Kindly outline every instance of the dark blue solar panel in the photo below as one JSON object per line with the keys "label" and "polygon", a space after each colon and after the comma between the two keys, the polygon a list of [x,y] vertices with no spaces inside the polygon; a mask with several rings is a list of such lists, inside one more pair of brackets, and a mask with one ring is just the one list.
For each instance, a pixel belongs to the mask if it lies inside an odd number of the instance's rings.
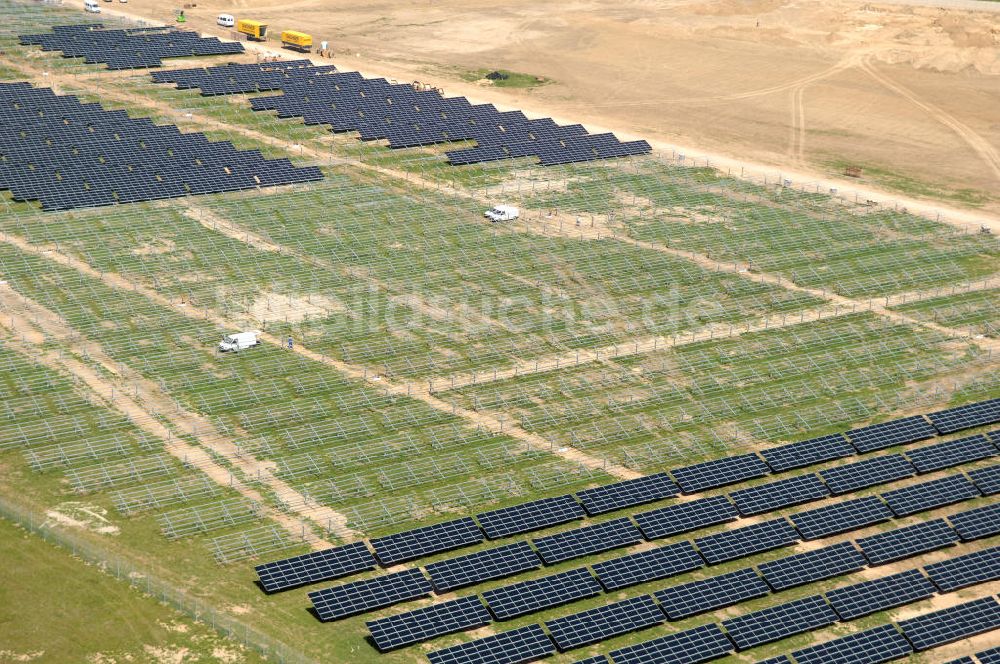
{"label": "dark blue solar panel", "polygon": [[609,654],[616,664],[698,664],[723,656],[733,651],[733,644],[715,623],[711,623],[694,628],[613,651]]}
{"label": "dark blue solar panel", "polygon": [[574,664],[611,664],[605,655],[599,655],[591,657],[576,661]]}
{"label": "dark blue solar panel", "polygon": [[997,546],[944,560],[936,563],[929,564],[923,567],[933,583],[943,592],[949,592],[969,586],[990,581],[1000,580],[1000,546]]}
{"label": "dark blue solar panel", "polygon": [[792,664],[791,660],[789,659],[787,655],[781,655],[773,657],[767,659],[758,661],[756,664]]}
{"label": "dark blue solar panel", "polygon": [[497,539],[502,537],[531,531],[583,518],[585,512],[573,496],[567,495],[529,502],[511,507],[478,514],[476,518],[489,539]]}
{"label": "dark blue solar panel", "polygon": [[456,599],[388,617],[368,622],[366,624],[372,639],[380,651],[384,652],[403,647],[455,632],[484,626],[492,622],[492,617],[476,595]]}
{"label": "dark blue solar panel", "polygon": [[879,424],[873,425],[849,431],[845,433],[854,446],[862,453],[878,450],[897,445],[906,444],[931,438],[937,435],[936,429],[921,416],[913,416]]}
{"label": "dark blue solar panel", "polygon": [[816,474],[807,474],[732,492],[729,495],[742,515],[747,516],[768,512],[785,507],[797,505],[820,499],[829,495],[829,490]]}
{"label": "dark blue solar panel", "polygon": [[595,564],[592,567],[602,586],[610,591],[654,580],[662,579],[703,567],[704,561],[690,542],[683,541],[674,544],[624,556]]}
{"label": "dark blue solar panel", "polygon": [[358,572],[375,569],[376,560],[363,542],[357,542],[343,546],[330,548],[261,565],[254,567],[265,592],[276,592],[315,582],[334,579]]}
{"label": "dark blue solar panel", "polygon": [[589,515],[593,516],[628,507],[640,505],[675,496],[679,493],[679,489],[666,473],[655,474],[577,492],[577,497]]}
{"label": "dark blue solar panel", "polygon": [[575,529],[535,539],[533,543],[546,564],[554,564],[582,556],[635,544],[643,540],[642,535],[629,519],[621,518],[598,524]]}
{"label": "dark blue solar panel", "polygon": [[1000,493],[1000,464],[996,464],[988,467],[968,472],[969,476],[983,495],[991,496]]}
{"label": "dark blue solar panel", "polygon": [[693,493],[767,475],[770,471],[767,465],[755,453],[736,455],[681,468],[673,469],[671,473],[681,488],[686,493]]}
{"label": "dark blue solar panel", "polygon": [[430,595],[432,589],[430,584],[419,569],[410,569],[404,571],[388,574],[365,580],[352,582],[309,593],[308,596],[320,620],[326,621],[338,619]]}
{"label": "dark blue solar panel", "polygon": [[601,586],[586,568],[579,568],[541,578],[517,583],[487,591],[482,594],[490,610],[497,619],[505,620],[543,609],[561,605],[574,600],[595,596],[601,593]]}
{"label": "dark blue solar panel", "polygon": [[856,453],[855,449],[842,434],[834,434],[763,450],[760,454],[773,471],[778,472],[804,467],[818,463],[847,457]]}
{"label": "dark blue solar panel", "polygon": [[949,505],[979,496],[981,492],[963,475],[959,474],[906,487],[880,494],[896,516],[905,516]]}
{"label": "dark blue solar panel", "polygon": [[437,592],[445,592],[484,581],[504,578],[524,571],[541,568],[542,562],[527,542],[523,541],[429,564],[425,567]]}
{"label": "dark blue solar panel", "polygon": [[892,513],[886,505],[874,495],[847,501],[828,506],[791,515],[791,519],[805,540],[817,539],[886,521],[892,518]]}
{"label": "dark blue solar panel", "polygon": [[948,516],[949,520],[958,532],[960,537],[964,541],[969,541],[1000,534],[1000,503],[994,503],[986,506],[965,511]]}
{"label": "dark blue solar panel", "polygon": [[970,428],[1000,422],[1000,398],[997,398],[927,414],[929,418],[939,432],[943,435]]}
{"label": "dark blue solar panel", "polygon": [[771,520],[695,539],[695,543],[701,553],[711,565],[790,545],[800,540],[799,533],[783,518]]}
{"label": "dark blue solar panel", "polygon": [[958,535],[942,518],[924,522],[859,539],[857,543],[872,565],[880,565],[953,545],[958,542]]}
{"label": "dark blue solar panel", "polygon": [[482,542],[483,534],[472,518],[467,517],[460,519],[441,523],[371,540],[371,544],[379,561],[386,566],[395,564],[435,553],[446,551]]}
{"label": "dark blue solar panel", "polygon": [[826,597],[843,621],[851,620],[880,611],[904,605],[932,596],[935,592],[934,585],[915,568],[901,573],[836,589],[826,593]]}
{"label": "dark blue solar panel", "polygon": [[634,519],[645,537],[651,540],[687,532],[710,525],[714,525],[735,520],[739,514],[733,504],[725,496],[714,496],[682,503],[641,513],[634,515]]}
{"label": "dark blue solar panel", "polygon": [[671,620],[678,620],[701,613],[731,605],[753,598],[769,594],[768,585],[759,577],[753,568],[748,568],[656,591],[655,596]]}
{"label": "dark blue solar panel", "polygon": [[838,616],[820,595],[815,595],[722,621],[722,625],[739,650],[743,650],[829,625],[838,621]]}
{"label": "dark blue solar panel", "polygon": [[841,494],[913,476],[916,471],[906,458],[901,455],[895,454],[875,458],[823,470],[818,473],[826,483],[833,494]]}
{"label": "dark blue solar panel", "polygon": [[429,653],[428,658],[431,664],[518,664],[533,661],[555,652],[555,646],[538,624],[531,625]]}
{"label": "dark blue solar panel", "polygon": [[892,625],[887,624],[843,637],[818,645],[795,651],[791,654],[798,664],[879,664],[906,656],[912,652],[912,648],[906,638]]}
{"label": "dark blue solar panel", "polygon": [[1000,647],[994,648],[976,653],[977,658],[981,664],[1000,664]]}
{"label": "dark blue solar panel", "polygon": [[980,434],[950,441],[942,442],[916,449],[907,451],[906,455],[916,468],[919,473],[927,473],[953,467],[961,464],[997,456],[1000,452],[984,435]]}
{"label": "dark blue solar panel", "polygon": [[900,629],[916,650],[921,651],[996,629],[1000,628],[1000,604],[993,596],[975,600],[898,622]]}
{"label": "dark blue solar panel", "polygon": [[666,617],[650,595],[644,595],[548,621],[544,624],[560,651],[565,651],[660,624],[666,621]]}
{"label": "dark blue solar panel", "polygon": [[851,542],[842,542],[827,547],[789,556],[776,560],[760,564],[758,568],[767,583],[775,590],[781,590],[819,580],[831,578],[862,569],[867,566],[867,561],[863,554],[857,550]]}

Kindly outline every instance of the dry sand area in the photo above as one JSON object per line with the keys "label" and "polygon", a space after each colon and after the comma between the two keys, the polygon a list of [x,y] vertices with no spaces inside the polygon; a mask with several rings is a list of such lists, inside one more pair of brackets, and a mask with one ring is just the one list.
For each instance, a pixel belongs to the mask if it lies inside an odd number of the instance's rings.
{"label": "dry sand area", "polygon": [[[513,0],[417,0],[410,2],[376,2],[353,0],[302,0],[278,3],[261,0],[209,0],[187,10],[189,26],[212,32],[215,15],[221,11],[268,21],[274,36],[282,29],[302,29],[331,42],[339,67],[440,85],[448,95],[459,94],[656,141],[791,172],[837,178],[848,163],[864,167],[860,183],[998,214],[1000,205],[1000,2],[941,0],[941,8],[926,0],[873,3],[836,0],[578,0],[565,2]],[[501,68],[546,77],[547,84],[529,89],[487,88],[461,79],[463,73],[480,68]],[[114,7],[141,16],[170,20],[170,9],[158,0],[136,0]]]}

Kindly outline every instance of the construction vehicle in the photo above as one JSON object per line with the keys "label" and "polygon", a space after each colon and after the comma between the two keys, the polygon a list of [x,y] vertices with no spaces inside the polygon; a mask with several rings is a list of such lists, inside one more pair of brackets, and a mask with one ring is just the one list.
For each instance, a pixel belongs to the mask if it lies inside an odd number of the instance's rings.
{"label": "construction vehicle", "polygon": [[235,26],[235,17],[230,14],[219,14],[217,17],[217,25],[228,28],[231,28]]}
{"label": "construction vehicle", "polygon": [[257,41],[266,41],[268,25],[258,21],[246,19],[240,19],[237,23],[237,32],[247,35],[248,40]]}
{"label": "construction vehicle", "polygon": [[260,344],[258,337],[260,331],[248,331],[225,335],[218,346],[219,352],[235,352],[256,346]]}
{"label": "construction vehicle", "polygon": [[187,22],[186,21],[186,17],[183,10],[179,10],[179,11],[176,16],[176,22],[181,23]]}
{"label": "construction vehicle", "polygon": [[302,52],[309,52],[313,44],[313,39],[311,35],[297,31],[289,30],[281,32],[281,39],[283,47]]}
{"label": "construction vehicle", "polygon": [[519,210],[517,207],[506,205],[497,205],[483,213],[484,216],[493,222],[510,221],[516,220],[519,216]]}

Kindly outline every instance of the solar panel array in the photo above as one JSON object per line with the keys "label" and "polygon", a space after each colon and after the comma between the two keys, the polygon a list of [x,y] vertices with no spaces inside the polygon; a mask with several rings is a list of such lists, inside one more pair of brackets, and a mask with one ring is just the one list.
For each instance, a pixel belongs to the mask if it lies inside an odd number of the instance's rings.
{"label": "solar panel array", "polygon": [[520,572],[541,568],[542,561],[527,542],[522,541],[511,544],[428,564],[425,568],[429,575],[436,591],[445,592],[484,581],[504,578]]}
{"label": "solar panel array", "polygon": [[976,653],[977,658],[981,664],[1000,664],[1000,647],[996,647],[982,652]]}
{"label": "solar panel array", "polygon": [[379,561],[387,566],[410,560],[434,553],[442,552],[482,542],[483,534],[474,520],[470,517],[454,520],[370,540]]}
{"label": "solar panel array", "polygon": [[867,561],[863,554],[857,550],[851,542],[842,542],[827,547],[789,556],[773,561],[763,563],[757,566],[766,581],[774,590],[781,590],[819,580],[830,578],[867,567]]}
{"label": "solar panel array", "polygon": [[763,450],[760,454],[773,471],[780,472],[803,467],[822,462],[843,458],[854,455],[857,451],[850,443],[843,434],[833,434]]}
{"label": "solar panel array", "polygon": [[1000,493],[1000,464],[968,472],[969,476],[983,495],[994,495]]}
{"label": "solar panel array", "polygon": [[430,583],[419,569],[410,569],[363,580],[357,581],[309,593],[308,596],[318,617],[323,621],[338,619],[393,605],[401,602],[431,595],[432,588]]}
{"label": "solar panel array", "polygon": [[958,533],[962,541],[969,541],[1000,534],[1000,502],[950,515],[948,518]]}
{"label": "solar panel array", "polygon": [[592,567],[602,586],[609,591],[627,587],[654,580],[662,579],[703,567],[705,562],[689,541],[682,541],[673,544],[613,559],[592,565]]}
{"label": "solar panel array", "polygon": [[817,539],[886,521],[892,518],[892,513],[886,505],[874,495],[831,505],[791,515],[791,519],[805,540]]}
{"label": "solar panel array", "polygon": [[154,29],[104,29],[98,24],[54,26],[51,33],[18,36],[22,45],[40,45],[43,51],[61,51],[64,57],[83,57],[87,64],[106,63],[108,69],[116,70],[162,66],[162,58],[186,57],[210,55],[238,54],[244,52],[243,46],[236,42],[223,42],[215,37],[202,37],[198,33],[170,28]]}
{"label": "solar panel array", "polygon": [[365,623],[372,638],[379,650],[384,652],[421,642],[440,636],[468,629],[484,626],[492,622],[492,616],[476,595],[452,600]]}
{"label": "solar panel array", "polygon": [[907,444],[931,438],[938,434],[936,429],[921,416],[917,415],[847,431],[846,435],[857,450],[863,453],[874,451],[897,445]]}
{"label": "solar panel array", "polygon": [[928,473],[966,463],[997,456],[1000,452],[984,435],[981,434],[943,442],[906,452],[906,455],[920,473]]}
{"label": "solar panel array", "polygon": [[0,170],[0,188],[10,190],[15,201],[39,200],[44,211],[111,205],[321,180],[323,175],[317,167],[295,167],[286,159],[265,159],[258,150],[239,151],[229,141],[211,142],[201,133],[183,133],[174,125],[154,125],[149,118],[131,119],[125,111],[107,111],[96,103],[81,103],[75,95],[57,95],[47,88],[36,88],[26,83],[0,83]]}
{"label": "solar panel array", "polygon": [[654,594],[671,620],[677,620],[715,609],[732,605],[751,598],[761,597],[769,593],[769,588],[752,567],[663,589]]}
{"label": "solar panel array", "polygon": [[953,545],[958,542],[958,534],[942,519],[936,519],[858,539],[857,544],[872,565],[880,565]]}
{"label": "solar panel array", "polygon": [[906,458],[899,454],[895,454],[870,459],[819,471],[820,475],[833,494],[841,494],[913,476],[916,471]]}
{"label": "solar panel array", "polygon": [[1000,397],[989,400],[927,414],[929,418],[939,432],[943,435],[966,429],[1000,422]]}
{"label": "solar panel array", "polygon": [[671,473],[684,493],[693,493],[767,475],[771,470],[758,455],[753,453],[727,457],[676,469],[672,469]]}
{"label": "solar panel array", "polygon": [[150,72],[155,83],[173,83],[177,89],[200,89],[201,96],[209,96],[250,93],[281,90],[291,77],[306,77],[327,75],[336,71],[334,65],[315,66],[308,60],[256,63],[245,64],[233,63],[206,68],[165,70]]}
{"label": "solar panel array", "polygon": [[1000,580],[1000,545],[927,565],[924,568],[931,581],[943,592],[949,592],[972,585],[989,581]]}
{"label": "solar panel array", "polygon": [[816,474],[811,473],[735,491],[729,494],[741,515],[748,516],[763,513],[820,499],[830,495],[829,490]]}
{"label": "solar panel array", "polygon": [[995,597],[989,596],[898,622],[900,629],[918,651],[925,650],[992,630],[1000,628],[1000,604]]}
{"label": "solar panel array", "polygon": [[666,617],[650,595],[644,595],[545,622],[545,625],[560,651],[564,651],[661,624],[666,621]]}
{"label": "solar panel array", "polygon": [[576,494],[588,515],[593,516],[628,507],[640,505],[675,496],[679,493],[679,488],[666,473],[658,473],[650,475],[581,491]]}
{"label": "solar panel array", "polygon": [[534,660],[553,653],[556,647],[539,625],[530,625],[429,653],[428,658],[432,664],[517,664]]}
{"label": "solar panel array", "polygon": [[835,589],[826,593],[826,597],[841,619],[847,621],[886,609],[892,608],[930,597],[935,593],[934,585],[918,570],[912,569],[904,572]]}
{"label": "solar panel array", "polygon": [[613,651],[609,654],[616,664],[697,664],[717,658],[732,652],[733,644],[716,624],[711,623]]}
{"label": "solar panel array", "polygon": [[571,494],[557,497],[542,499],[476,515],[476,519],[489,539],[496,539],[515,534],[523,533],[584,518],[584,510]]}
{"label": "solar panel array", "polygon": [[505,620],[579,599],[596,596],[602,592],[600,585],[586,568],[579,568],[536,579],[525,581],[486,591],[482,595],[490,610],[497,619]]}
{"label": "solar panel array", "polygon": [[265,564],[259,565],[254,568],[263,589],[269,593],[276,592],[320,581],[334,579],[358,572],[371,570],[376,567],[376,560],[363,541],[309,553]]}
{"label": "solar panel array", "polygon": [[695,539],[695,543],[704,558],[711,564],[715,564],[790,545],[800,540],[799,534],[785,518],[779,518]]}
{"label": "solar panel array", "polygon": [[893,625],[882,625],[874,628],[829,641],[825,643],[795,651],[791,654],[798,664],[879,664],[908,655],[913,649],[905,637],[897,631]]}
{"label": "solar panel array", "polygon": [[739,650],[743,650],[829,625],[838,621],[838,616],[820,595],[815,595],[722,621],[722,625]]}
{"label": "solar panel array", "polygon": [[596,553],[635,544],[643,540],[642,535],[629,518],[620,518],[598,524],[579,528],[535,539],[533,542],[545,564],[553,564],[585,555]]}
{"label": "solar panel array", "polygon": [[637,514],[633,518],[646,538],[652,540],[695,530],[706,526],[719,524],[735,520],[738,516],[737,510],[725,496],[714,496],[682,503]]}
{"label": "solar panel array", "polygon": [[945,506],[981,495],[979,489],[963,475],[959,474],[917,484],[880,494],[896,516],[905,516]]}

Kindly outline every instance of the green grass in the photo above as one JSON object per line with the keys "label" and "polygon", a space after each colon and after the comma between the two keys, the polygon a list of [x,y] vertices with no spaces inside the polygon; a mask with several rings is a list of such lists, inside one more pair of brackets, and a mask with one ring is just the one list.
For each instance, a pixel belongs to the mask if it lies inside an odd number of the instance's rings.
{"label": "green grass", "polygon": [[971,208],[979,208],[996,199],[993,194],[979,189],[966,188],[931,182],[899,173],[879,165],[863,162],[859,163],[835,159],[824,162],[831,175],[843,176],[846,168],[853,166],[862,168],[861,182],[869,181],[881,187],[910,196],[947,201]]}
{"label": "green grass", "polygon": [[554,83],[549,79],[539,80],[540,77],[530,74],[518,72],[514,72],[503,69],[495,70],[484,68],[461,72],[460,78],[466,81],[473,82],[485,79],[487,75],[495,71],[507,77],[490,81],[493,87],[504,88],[531,88]]}

